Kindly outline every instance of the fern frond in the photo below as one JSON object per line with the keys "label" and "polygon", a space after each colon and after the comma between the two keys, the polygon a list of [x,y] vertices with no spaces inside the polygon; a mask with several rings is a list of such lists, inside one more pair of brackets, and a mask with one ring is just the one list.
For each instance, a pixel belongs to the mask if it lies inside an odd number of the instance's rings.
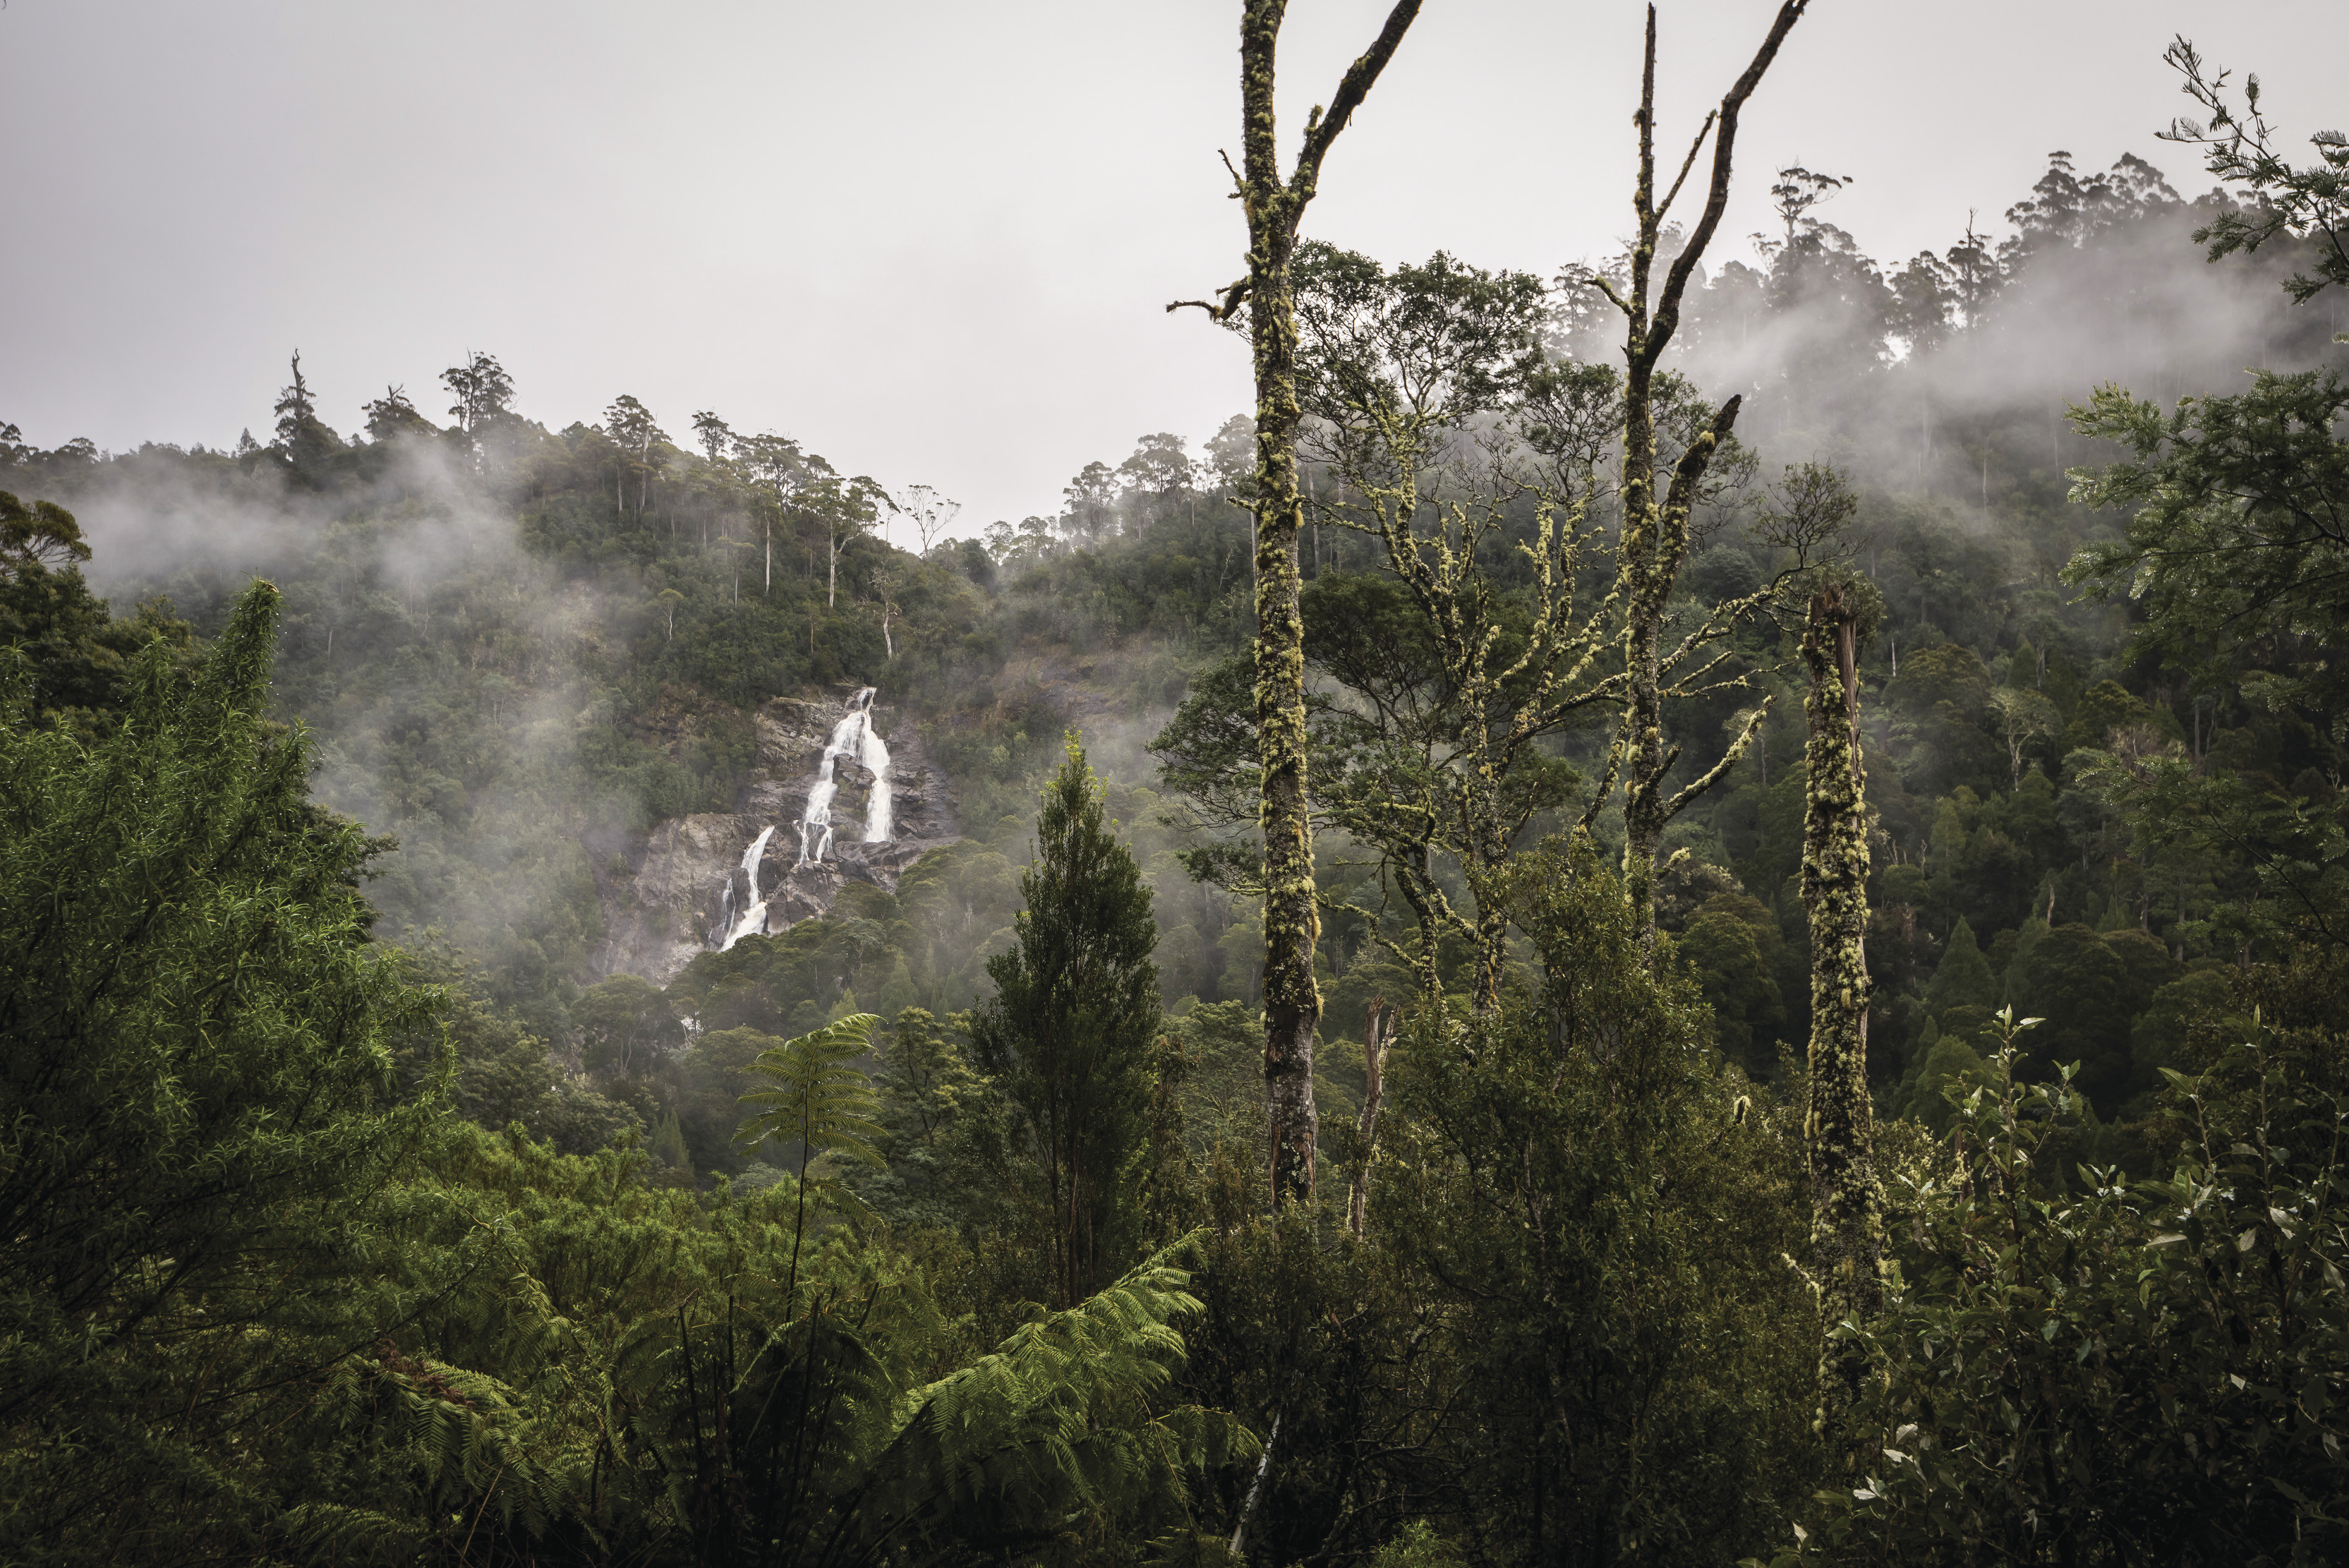
{"label": "fern frond", "polygon": [[871,1032],[879,1020],[874,1013],[856,1013],[768,1050],[751,1062],[750,1070],[775,1080],[775,1086],[740,1096],[741,1104],[762,1108],[743,1123],[736,1137],[737,1147],[750,1148],[767,1137],[803,1143],[812,1153],[837,1155],[876,1166],[886,1165],[873,1144],[885,1136],[879,1099],[866,1074],[845,1064],[870,1050]]}
{"label": "fern frond", "polygon": [[1149,1260],[1091,1299],[1019,1327],[993,1353],[936,1382],[911,1390],[897,1403],[897,1433],[880,1462],[897,1518],[952,1508],[1040,1520],[1069,1509],[1119,1508],[1176,1486],[1183,1472],[1255,1451],[1255,1439],[1229,1415],[1189,1407],[1156,1413],[1151,1407],[1185,1355],[1185,1343],[1172,1320],[1201,1310],[1185,1272],[1170,1261],[1188,1241]]}

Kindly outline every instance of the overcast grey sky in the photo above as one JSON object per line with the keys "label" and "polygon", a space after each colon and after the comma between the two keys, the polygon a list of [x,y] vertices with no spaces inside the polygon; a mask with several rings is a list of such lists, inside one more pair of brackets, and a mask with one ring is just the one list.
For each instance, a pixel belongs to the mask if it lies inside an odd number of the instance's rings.
{"label": "overcast grey sky", "polygon": [[[0,415],[38,443],[233,442],[243,426],[264,436],[289,350],[298,346],[329,424],[348,432],[362,400],[395,381],[440,418],[438,373],[471,348],[494,351],[516,377],[522,410],[558,429],[633,392],[678,437],[704,407],[747,431],[776,429],[890,486],[924,480],[968,503],[963,528],[1056,508],[1061,484],[1089,459],[1121,460],[1151,430],[1200,440],[1250,401],[1244,345],[1164,304],[1237,276],[1244,234],[1216,152],[1237,144],[1235,0],[906,0],[894,4],[266,0],[10,0],[0,13],[0,147],[7,150],[0,313]],[[2211,182],[2153,132],[2187,106],[2159,53],[2183,29],[2219,64],[2259,70],[2292,139],[2342,119],[2349,9],[2336,0],[1816,0],[1746,117],[1731,237],[1764,225],[1769,171],[1793,161],[1858,178],[1826,214],[1882,260],[1951,244],[1975,207],[1992,228],[2061,147],[2095,170],[2134,150],[2193,195]],[[1630,0],[1433,0],[1330,162],[1307,232],[1393,261],[1444,248],[1475,262],[1543,270],[1611,248],[1622,232],[1640,7]],[[1752,51],[1771,0],[1664,0],[1665,141],[1681,142]],[[1378,26],[1383,0],[1294,0],[1283,52],[1284,145]]]}

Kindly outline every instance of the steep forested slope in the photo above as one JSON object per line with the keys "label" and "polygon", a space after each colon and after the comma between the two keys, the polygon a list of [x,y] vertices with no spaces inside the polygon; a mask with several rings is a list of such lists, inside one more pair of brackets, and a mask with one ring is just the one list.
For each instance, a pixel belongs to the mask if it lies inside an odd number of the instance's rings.
{"label": "steep forested slope", "polygon": [[[979,964],[1008,940],[1034,782],[1066,724],[1083,729],[1157,894],[1166,1000],[1250,1002],[1257,954],[1247,903],[1185,875],[1216,819],[1164,798],[1148,742],[1190,691],[1195,717],[1249,630],[1245,421],[1192,451],[1165,433],[1074,477],[1061,513],[942,538],[951,504],[841,474],[796,443],[695,415],[696,441],[673,441],[633,398],[558,432],[524,417],[503,368],[478,354],[448,373],[451,423],[436,427],[395,389],[365,408],[366,435],[329,430],[295,367],[271,444],[235,452],[8,448],[13,486],[72,509],[98,553],[87,572],[121,607],[213,633],[247,576],[264,571],[286,595],[276,701],[321,739],[320,797],[399,844],[371,867],[383,934],[456,969],[575,1072],[604,1059],[598,880],[663,820],[731,810],[757,758],[752,711],[776,695],[833,700],[864,683],[921,734],[968,838],[869,910],[792,936],[788,947],[827,954],[774,993],[775,1026],[861,1003],[953,1012],[979,994]],[[1972,1063],[1986,1016],[2007,1000],[2050,1018],[2038,1054],[2085,1063],[2085,1086],[2108,1116],[2153,1086],[2214,966],[2241,957],[2243,935],[2224,918],[2250,870],[2129,832],[2102,768],[2167,749],[2320,797],[2330,753],[2305,722],[2133,649],[2130,601],[2075,593],[2058,570],[2117,524],[2070,501],[2067,471],[2114,451],[2069,431],[2062,407],[2108,379],[2158,394],[2230,387],[2240,364],[2296,365],[2321,356],[2339,291],[2295,311],[2272,281],[2292,261],[2275,248],[2209,268],[2184,234],[2227,202],[2180,202],[2137,161],[2085,179],[2060,155],[1996,246],[1970,234],[1947,254],[1881,267],[1820,216],[1817,182],[1781,180],[1786,226],[1754,267],[1731,261],[1695,296],[1681,368],[1692,395],[1744,394],[1744,459],[1713,503],[1680,594],[1692,607],[1750,593],[1782,565],[1764,526],[1799,462],[1829,464],[1856,490],[1856,559],[1885,607],[1864,667],[1877,844],[1870,954],[1880,998],[1870,1064],[1887,1108],[1937,1116],[1937,1083]],[[1745,760],[1675,827],[1663,918],[1703,980],[1723,1047],[1758,1075],[1805,1037],[1804,926],[1791,886],[1800,855],[1801,742],[1788,635],[1757,614],[1740,621],[1714,692],[1671,713],[1685,779],[1710,766],[1764,694],[1778,699]],[[1376,541],[1344,526],[1346,485],[1327,462],[1310,469],[1306,607],[1317,677],[1339,706],[1362,700],[1349,660],[1411,645],[1408,605],[1381,597]],[[1408,928],[1390,872],[1336,835],[1320,873],[1335,908],[1323,953],[1333,1035],[1358,1032],[1369,1001],[1409,983],[1381,941]],[[88,665],[129,637],[26,582],[11,587],[12,636],[50,637]],[[1546,296],[1545,351],[1566,372],[1603,374],[1606,353],[1572,268]],[[1534,524],[1522,504],[1481,547],[1504,594],[1528,591],[1515,545]],[[1599,772],[1601,727],[1566,728],[1542,746],[1587,782]],[[930,529],[926,557],[875,536],[903,502],[898,534]],[[1526,844],[1580,810],[1565,798],[1526,819]],[[56,659],[58,708],[90,701]],[[1456,901],[1474,903],[1456,866],[1435,865]]]}

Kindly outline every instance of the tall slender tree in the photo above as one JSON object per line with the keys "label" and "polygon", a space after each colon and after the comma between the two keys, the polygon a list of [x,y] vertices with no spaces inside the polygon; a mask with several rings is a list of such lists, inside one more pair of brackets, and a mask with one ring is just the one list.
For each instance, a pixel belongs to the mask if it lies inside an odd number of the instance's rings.
{"label": "tall slender tree", "polygon": [[906,486],[899,500],[898,512],[913,524],[920,545],[921,559],[928,560],[935,547],[946,539],[946,532],[963,508],[963,504],[947,497],[931,484],[916,483]]}
{"label": "tall slender tree", "polygon": [[765,578],[762,593],[771,593],[773,525],[802,487],[816,475],[830,475],[833,471],[821,457],[804,452],[799,441],[770,431],[756,436],[732,436],[732,452],[765,493],[766,504],[761,509]]}
{"label": "tall slender tree", "polygon": [[1264,1003],[1272,1203],[1312,1197],[1318,1127],[1312,1093],[1312,1061],[1321,1002],[1313,966],[1319,929],[1309,816],[1299,539],[1304,509],[1295,451],[1300,411],[1297,378],[1297,337],[1290,269],[1303,213],[1315,195],[1325,156],[1395,53],[1420,9],[1420,0],[1397,0],[1371,47],[1350,64],[1329,106],[1311,109],[1294,166],[1283,174],[1274,103],[1278,47],[1288,0],[1245,0],[1241,15],[1242,168],[1231,171],[1248,228],[1247,272],[1210,301],[1176,301],[1168,309],[1196,306],[1216,321],[1230,319],[1247,302],[1257,403],[1257,462],[1247,498],[1256,522],[1257,702],[1263,773],[1261,821],[1266,871]]}
{"label": "tall slender tree", "polygon": [[1810,926],[1812,1023],[1806,1138],[1813,1195],[1812,1258],[1826,1330],[1822,1387],[1829,1428],[1859,1389],[1867,1356],[1853,1342],[1831,1337],[1837,1325],[1874,1316],[1883,1300],[1881,1196],[1873,1159],[1873,1111],[1867,1075],[1868,1017],[1871,991],[1865,948],[1869,858],[1858,723],[1857,644],[1865,590],[1860,584],[1829,581],[1810,597],[1803,652],[1808,673],[1806,806],[1801,888]]}
{"label": "tall slender tree", "polygon": [[[640,524],[647,500],[649,479],[655,468],[650,454],[655,444],[667,444],[669,439],[648,410],[631,395],[621,395],[605,411],[605,431],[621,452],[627,468],[633,468],[639,480],[638,520]],[[616,506],[620,501],[621,492],[616,488]]]}
{"label": "tall slender tree", "polygon": [[852,545],[879,531],[881,506],[896,507],[893,499],[879,483],[864,474],[843,480],[829,472],[802,484],[795,496],[803,513],[823,530],[827,559],[826,607],[835,606],[839,563]]}
{"label": "tall slender tree", "polygon": [[722,464],[735,438],[730,427],[723,418],[711,410],[699,410],[693,415],[692,424],[709,462],[713,469]]}
{"label": "tall slender tree", "polygon": [[[1624,289],[1593,275],[1582,280],[1603,293],[1625,318],[1624,455],[1620,479],[1621,531],[1616,591],[1623,610],[1624,715],[1610,764],[1623,774],[1626,887],[1652,940],[1654,859],[1668,824],[1727,772],[1759,727],[1759,716],[1737,736],[1720,764],[1667,798],[1663,786],[1681,750],[1666,742],[1662,714],[1671,656],[1659,645],[1668,607],[1691,545],[1690,515],[1705,473],[1734,427],[1741,399],[1728,398],[1660,480],[1657,444],[1661,362],[1681,323],[1683,296],[1726,211],[1740,113],[1806,7],[1807,0],[1784,0],[1752,61],[1701,127],[1670,187],[1658,199],[1655,130],[1657,23],[1654,5],[1648,6],[1640,101],[1637,114],[1638,169],[1634,192],[1635,235]],[[1709,137],[1713,151],[1703,209],[1659,286],[1652,277],[1668,215]]]}

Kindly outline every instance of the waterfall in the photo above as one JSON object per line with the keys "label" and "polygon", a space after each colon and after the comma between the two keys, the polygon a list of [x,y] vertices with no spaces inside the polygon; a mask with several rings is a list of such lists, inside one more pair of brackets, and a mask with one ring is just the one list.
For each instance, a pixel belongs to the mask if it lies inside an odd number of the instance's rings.
{"label": "waterfall", "polygon": [[734,919],[734,878],[730,877],[721,902],[720,928],[723,932],[719,950],[728,950],[743,936],[763,932],[768,904],[760,892],[758,867],[775,828],[771,825],[761,831],[745,853],[740,867],[747,885],[746,907],[739,919]]}
{"label": "waterfall", "polygon": [[886,842],[893,835],[893,797],[889,774],[892,757],[885,742],[873,732],[869,718],[869,692],[867,712],[860,734],[859,762],[871,775],[873,781],[868,796],[864,842],[871,844]]}
{"label": "waterfall", "polygon": [[[837,765],[845,757],[871,774],[862,843],[887,843],[894,834],[894,802],[889,773],[893,758],[885,742],[873,731],[870,711],[874,688],[863,688],[850,699],[848,714],[834,727],[821,756],[800,822],[800,846],[794,870],[824,861],[831,854],[834,829],[830,810],[838,790]],[[738,872],[730,873],[721,896],[718,922],[709,934],[709,946],[727,951],[744,936],[765,932],[769,903],[760,888],[759,866],[776,827],[771,824],[761,830],[745,852]]]}
{"label": "waterfall", "polygon": [[892,758],[885,742],[872,730],[870,709],[874,688],[861,689],[849,701],[850,712],[835,726],[821,759],[801,822],[800,867],[820,862],[829,856],[834,833],[830,809],[837,792],[836,767],[841,758],[851,758],[873,775],[862,842],[887,842],[893,832],[893,799],[888,774]]}

